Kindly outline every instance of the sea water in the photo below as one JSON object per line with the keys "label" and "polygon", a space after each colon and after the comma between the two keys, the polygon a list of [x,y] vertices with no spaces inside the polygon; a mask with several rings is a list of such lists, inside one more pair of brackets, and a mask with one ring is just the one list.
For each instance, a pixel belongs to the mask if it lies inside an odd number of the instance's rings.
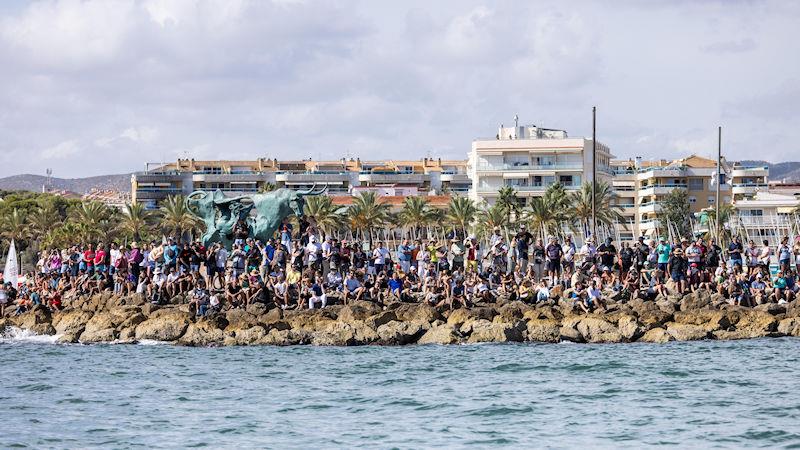
{"label": "sea water", "polygon": [[14,335],[0,341],[0,447],[63,448],[172,448],[195,447],[226,448],[346,448],[633,447],[664,445],[684,447],[800,447],[800,339],[791,338],[680,343],[587,345],[571,344],[533,344],[389,347],[259,347],[189,348],[166,345],[60,345],[41,337]]}

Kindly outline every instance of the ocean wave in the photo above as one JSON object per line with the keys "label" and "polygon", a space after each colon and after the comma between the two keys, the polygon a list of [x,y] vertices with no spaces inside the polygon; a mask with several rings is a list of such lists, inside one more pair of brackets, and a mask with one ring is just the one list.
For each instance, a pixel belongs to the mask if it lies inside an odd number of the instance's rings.
{"label": "ocean wave", "polygon": [[56,344],[58,340],[63,334],[49,335],[40,335],[28,330],[12,326],[7,328],[0,336],[0,343],[29,343],[52,344]]}

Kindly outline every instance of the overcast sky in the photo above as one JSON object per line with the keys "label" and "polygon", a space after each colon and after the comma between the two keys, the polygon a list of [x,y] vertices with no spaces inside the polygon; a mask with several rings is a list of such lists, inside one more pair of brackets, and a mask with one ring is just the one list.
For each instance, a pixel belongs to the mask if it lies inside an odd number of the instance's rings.
{"label": "overcast sky", "polygon": [[334,159],[347,155],[369,159],[465,158],[474,137],[493,136],[499,123],[510,124],[517,113],[522,123],[565,129],[573,136],[591,135],[591,106],[598,106],[598,137],[619,157],[679,157],[694,153],[712,155],[716,150],[716,126],[723,125],[723,151],[729,159],[760,158],[776,161],[800,160],[797,132],[800,127],[800,2],[674,1],[660,2],[404,1],[153,1],[7,1],[0,3],[0,177],[20,173],[44,173],[49,166],[59,178],[140,171],[146,162],[173,161],[178,157],[244,159],[260,157]]}

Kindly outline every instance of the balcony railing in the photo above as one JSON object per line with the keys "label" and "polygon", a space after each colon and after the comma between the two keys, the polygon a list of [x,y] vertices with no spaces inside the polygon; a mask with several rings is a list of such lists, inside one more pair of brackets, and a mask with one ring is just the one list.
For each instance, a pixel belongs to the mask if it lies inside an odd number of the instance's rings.
{"label": "balcony railing", "polygon": [[764,183],[737,183],[733,184],[733,187],[768,187],[768,184]]}
{"label": "balcony railing", "polygon": [[561,164],[539,165],[524,165],[502,164],[480,164],[476,167],[478,171],[522,171],[545,170],[583,170],[583,164]]}
{"label": "balcony railing", "polygon": [[182,192],[182,188],[152,187],[137,187],[137,192],[156,192],[173,193],[177,193]]}

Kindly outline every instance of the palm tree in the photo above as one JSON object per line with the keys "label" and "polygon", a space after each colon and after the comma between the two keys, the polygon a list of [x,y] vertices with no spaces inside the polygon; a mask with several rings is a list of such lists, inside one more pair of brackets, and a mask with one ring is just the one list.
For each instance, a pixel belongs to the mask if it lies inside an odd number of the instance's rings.
{"label": "palm tree", "polygon": [[474,202],[470,199],[466,197],[452,197],[445,214],[445,220],[450,224],[460,230],[465,234],[467,233],[467,228],[474,222],[478,212]]}
{"label": "palm tree", "polygon": [[180,240],[185,232],[192,232],[197,229],[201,224],[200,219],[191,212],[187,207],[184,195],[177,195],[175,196],[168,196],[165,200],[160,209],[161,217],[161,228],[165,231],[173,235]]}
{"label": "palm tree", "polygon": [[516,221],[519,216],[520,208],[518,200],[516,196],[516,190],[511,186],[504,186],[498,190],[498,198],[496,203],[506,210],[506,221],[509,225],[512,221],[512,215]]}
{"label": "palm tree", "polygon": [[304,208],[304,215],[312,219],[316,225],[322,232],[326,236],[339,229],[342,223],[342,216],[340,213],[340,208],[333,204],[331,197],[323,195],[306,196]]}
{"label": "palm tree", "polygon": [[86,225],[90,228],[96,228],[100,221],[109,217],[110,213],[109,208],[105,205],[101,203],[93,201],[81,202],[77,207],[72,210],[72,218],[79,223],[82,223]]}
{"label": "palm tree", "polygon": [[478,213],[478,220],[479,224],[478,231],[480,235],[484,238],[492,234],[492,232],[495,227],[506,228],[507,224],[507,213],[506,208],[496,202],[495,204],[483,210]]}
{"label": "palm tree", "polygon": [[436,210],[430,206],[429,202],[426,198],[418,196],[405,197],[403,208],[397,216],[397,222],[399,226],[410,229],[414,238],[418,237],[420,228],[424,227],[432,223],[438,215]]}
{"label": "palm tree", "polygon": [[276,189],[276,185],[272,183],[264,183],[258,190],[259,193],[265,193],[273,191]]}
{"label": "palm tree", "polygon": [[536,233],[544,240],[547,238],[548,234],[553,235],[557,234],[560,223],[562,223],[561,218],[556,210],[550,207],[545,197],[535,197],[531,199],[530,206],[524,212],[524,219],[528,222],[528,226],[531,232]]}
{"label": "palm tree", "polygon": [[42,241],[49,233],[60,225],[61,217],[53,202],[46,202],[35,210],[29,215],[28,220],[30,227],[30,231],[37,241]]}
{"label": "palm tree", "polygon": [[389,205],[378,202],[378,198],[375,192],[363,192],[354,198],[354,203],[347,209],[347,216],[349,224],[352,230],[361,232],[363,238],[365,233],[371,245],[372,241],[372,230],[383,227],[389,220]]}
{"label": "palm tree", "polygon": [[[611,205],[611,201],[615,196],[610,185],[606,182],[601,181],[596,183],[596,188],[594,198],[595,212],[597,223],[609,226],[615,222],[623,219],[620,206]],[[592,182],[585,182],[579,191],[572,193],[570,200],[573,207],[572,212],[572,221],[580,226],[583,231],[584,236],[588,235],[591,228],[592,208]]]}
{"label": "palm tree", "polygon": [[15,208],[10,212],[8,212],[1,217],[0,218],[0,235],[9,240],[15,240],[21,243],[28,235],[28,231],[25,214],[16,208]]}
{"label": "palm tree", "polygon": [[120,224],[120,231],[125,235],[130,237],[134,240],[140,240],[149,230],[153,214],[146,209],[142,203],[126,204]]}

